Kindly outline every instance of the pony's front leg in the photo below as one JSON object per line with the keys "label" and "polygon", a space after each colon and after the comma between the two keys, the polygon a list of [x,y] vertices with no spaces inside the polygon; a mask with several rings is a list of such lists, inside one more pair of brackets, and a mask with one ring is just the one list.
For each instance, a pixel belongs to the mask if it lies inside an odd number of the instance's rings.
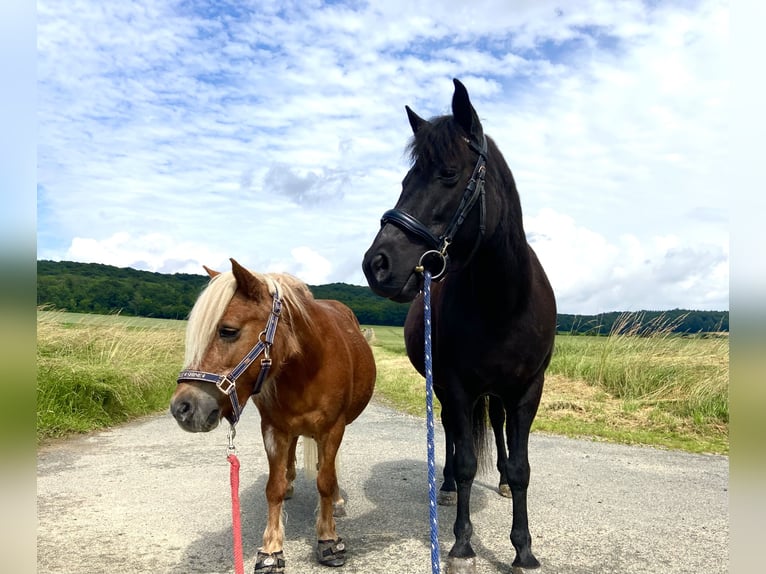
{"label": "pony's front leg", "polygon": [[283,550],[284,538],[284,527],[282,517],[283,503],[288,487],[287,471],[288,467],[288,454],[291,441],[289,437],[262,422],[262,434],[269,464],[269,476],[266,487],[266,496],[268,507],[267,525],[263,537],[263,546],[258,550],[255,568],[255,574],[278,574],[284,572],[285,562]]}
{"label": "pony's front leg", "polygon": [[339,489],[335,463],[337,454],[346,426],[340,421],[326,436],[318,440],[318,463],[317,486],[319,497],[319,510],[316,525],[316,530],[318,541],[316,553],[320,564],[331,566],[340,566],[344,564],[346,559],[345,545],[337,534],[334,516],[336,503],[342,501]]}
{"label": "pony's front leg", "polygon": [[460,409],[456,412],[451,410],[449,424],[453,431],[455,442],[454,471],[457,487],[457,500],[456,517],[453,529],[455,537],[455,543],[449,553],[447,564],[447,574],[475,574],[475,554],[470,543],[473,531],[472,524],[470,520],[470,499],[472,486],[477,470],[477,459],[472,436],[470,414],[466,409]]}

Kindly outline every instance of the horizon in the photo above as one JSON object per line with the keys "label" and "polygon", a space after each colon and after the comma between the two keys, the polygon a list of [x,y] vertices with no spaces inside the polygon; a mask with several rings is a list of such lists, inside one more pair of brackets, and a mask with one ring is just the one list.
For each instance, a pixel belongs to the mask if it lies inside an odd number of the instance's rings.
{"label": "horizon", "polygon": [[[730,313],[730,309],[696,309],[685,307],[678,307],[670,309],[652,309],[648,308],[636,310],[612,310],[595,313],[565,313],[557,310],[557,315],[590,316],[595,316],[609,314],[658,313],[678,311],[700,312],[723,313]],[[86,265],[102,265],[112,267],[119,269],[163,275],[187,275],[198,276],[202,278],[208,277],[206,273],[193,273],[180,271],[168,272],[153,271],[126,266],[119,266],[96,262],[58,261],[39,259],[36,262],[67,263],[72,263]],[[310,287],[320,287],[337,284],[370,290],[368,285],[359,285],[341,281],[332,281],[325,283],[306,283]],[[391,302],[396,304],[407,305],[410,303],[399,303]],[[372,292],[377,297],[384,298]]]}

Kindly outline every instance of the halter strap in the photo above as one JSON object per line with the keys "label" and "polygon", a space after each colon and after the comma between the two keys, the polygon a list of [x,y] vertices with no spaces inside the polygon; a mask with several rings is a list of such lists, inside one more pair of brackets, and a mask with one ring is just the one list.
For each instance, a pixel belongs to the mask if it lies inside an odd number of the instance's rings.
{"label": "halter strap", "polygon": [[389,210],[384,213],[381,219],[381,226],[391,223],[403,230],[417,236],[430,246],[435,249],[439,248],[441,241],[431,231],[415,218],[404,211],[395,208]]}
{"label": "halter strap", "polygon": [[215,384],[218,389],[229,397],[232,405],[233,413],[233,419],[232,426],[238,422],[244,407],[240,405],[236,392],[236,381],[261,354],[266,354],[261,360],[261,369],[258,374],[251,396],[259,393],[271,367],[272,363],[269,352],[274,340],[275,333],[282,308],[282,303],[276,283],[273,296],[272,309],[265,329],[260,333],[258,342],[232,370],[226,375],[213,373],[191,369],[182,370],[177,379],[177,384],[199,381]]}
{"label": "halter strap", "polygon": [[416,218],[401,209],[395,208],[386,211],[381,218],[381,226],[391,223],[406,233],[416,236],[427,244],[431,249],[423,254],[415,270],[422,273],[424,257],[434,253],[442,259],[443,266],[442,271],[434,274],[433,279],[438,280],[443,277],[447,266],[447,250],[461,226],[478,201],[480,207],[479,220],[479,233],[469,256],[469,261],[476,252],[485,233],[485,194],[484,185],[486,172],[487,152],[487,140],[484,134],[481,146],[474,139],[464,138],[470,148],[479,155],[471,177],[465,189],[459,205],[450,222],[443,233],[438,237]]}

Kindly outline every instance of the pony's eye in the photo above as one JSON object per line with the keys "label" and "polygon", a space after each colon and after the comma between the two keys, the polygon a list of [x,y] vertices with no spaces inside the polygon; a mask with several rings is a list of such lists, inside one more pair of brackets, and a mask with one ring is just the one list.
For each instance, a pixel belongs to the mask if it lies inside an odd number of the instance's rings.
{"label": "pony's eye", "polygon": [[236,338],[239,334],[239,329],[224,326],[220,327],[218,333],[220,338],[227,339],[231,340]]}

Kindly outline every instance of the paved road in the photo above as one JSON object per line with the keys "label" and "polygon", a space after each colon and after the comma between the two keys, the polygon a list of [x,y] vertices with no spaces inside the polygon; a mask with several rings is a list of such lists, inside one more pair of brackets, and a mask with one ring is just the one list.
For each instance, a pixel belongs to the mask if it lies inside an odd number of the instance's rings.
{"label": "paved road", "polygon": [[[70,440],[41,449],[38,458],[38,573],[232,573],[230,497],[225,427],[204,435],[183,433],[169,415],[159,415],[112,430]],[[543,565],[539,574],[654,573],[720,574],[728,571],[728,457],[694,455],[533,434],[530,444],[532,472],[529,507],[534,551]],[[339,533],[346,539],[350,559],[337,574],[430,573],[424,421],[373,404],[348,428],[342,451],[341,486],[347,498],[348,516],[339,520]],[[238,428],[237,446],[241,464],[241,491],[246,572],[252,572],[255,552],[265,525],[264,488],[267,474],[256,409],[249,405]],[[495,471],[478,476],[471,501],[478,573],[509,573],[513,552],[509,539],[511,502],[494,493]],[[315,488],[299,472],[294,498],[286,503],[286,552],[288,572],[329,574],[330,570],[313,562]],[[443,557],[451,548],[454,508],[440,508],[440,540]],[[443,436],[437,435],[437,453],[443,449]]]}

